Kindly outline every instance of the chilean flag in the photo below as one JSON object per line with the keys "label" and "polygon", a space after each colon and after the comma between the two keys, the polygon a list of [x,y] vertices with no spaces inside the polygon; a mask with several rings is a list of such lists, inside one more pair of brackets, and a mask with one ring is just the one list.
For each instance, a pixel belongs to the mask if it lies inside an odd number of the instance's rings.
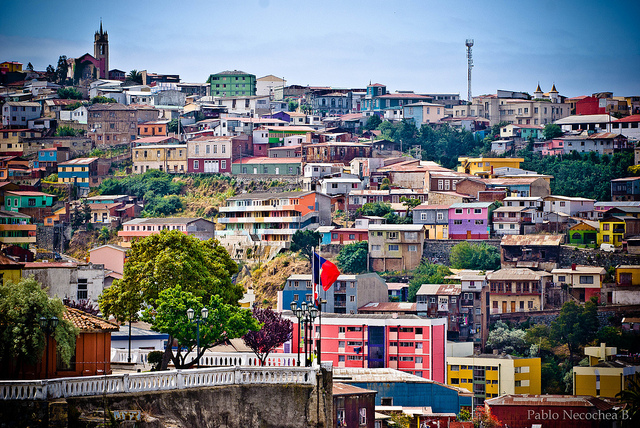
{"label": "chilean flag", "polygon": [[[340,273],[336,265],[329,261],[321,257],[316,253],[314,253],[314,265],[313,280],[315,285],[321,285],[324,291],[329,290],[340,274]],[[318,287],[314,287],[314,300],[318,301]]]}

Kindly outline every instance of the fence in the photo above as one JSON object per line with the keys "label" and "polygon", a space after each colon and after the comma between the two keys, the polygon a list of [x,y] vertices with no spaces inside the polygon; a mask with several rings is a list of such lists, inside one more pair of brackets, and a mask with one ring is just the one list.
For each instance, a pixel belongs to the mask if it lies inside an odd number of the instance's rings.
{"label": "fence", "polygon": [[78,377],[47,380],[19,381],[0,381],[0,400],[41,400],[72,397],[102,395],[120,393],[133,393],[153,391],[176,390],[216,386],[250,384],[281,384],[292,383],[314,385],[318,367],[223,367],[219,368],[194,369],[115,375]]}

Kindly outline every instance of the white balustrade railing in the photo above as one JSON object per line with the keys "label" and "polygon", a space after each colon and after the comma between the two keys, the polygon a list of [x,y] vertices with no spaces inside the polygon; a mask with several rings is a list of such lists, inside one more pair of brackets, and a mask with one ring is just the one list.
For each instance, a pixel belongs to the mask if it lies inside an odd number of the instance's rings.
{"label": "white balustrade railing", "polygon": [[114,375],[94,376],[27,381],[0,381],[0,400],[43,400],[49,398],[57,398],[104,395],[116,393],[131,393],[243,384],[285,384],[290,383],[314,385],[318,367],[243,367],[231,367],[209,368]]}
{"label": "white balustrade railing", "polygon": [[[203,366],[214,367],[227,366],[260,366],[259,359],[252,353],[226,353],[206,351],[200,359],[200,364]],[[265,366],[288,367],[295,367],[297,364],[297,354],[272,353],[266,360]],[[148,366],[148,355],[151,350],[139,349],[131,349],[131,362],[145,366]],[[119,349],[111,348],[111,363],[124,363],[128,362],[129,354],[128,349]]]}

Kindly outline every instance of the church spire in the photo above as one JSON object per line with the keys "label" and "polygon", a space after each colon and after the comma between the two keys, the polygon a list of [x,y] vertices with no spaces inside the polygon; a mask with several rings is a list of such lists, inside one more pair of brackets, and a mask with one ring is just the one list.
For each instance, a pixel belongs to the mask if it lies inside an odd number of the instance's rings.
{"label": "church spire", "polygon": [[100,18],[100,28],[99,32],[101,36],[103,33],[102,18]]}

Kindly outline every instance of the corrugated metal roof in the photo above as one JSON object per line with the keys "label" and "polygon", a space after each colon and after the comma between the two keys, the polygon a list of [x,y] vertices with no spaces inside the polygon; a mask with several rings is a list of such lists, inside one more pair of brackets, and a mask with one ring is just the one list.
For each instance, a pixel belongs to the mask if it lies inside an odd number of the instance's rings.
{"label": "corrugated metal roof", "polygon": [[543,276],[551,276],[551,274],[543,271],[534,271],[530,269],[526,268],[509,268],[507,269],[501,269],[492,273],[487,275],[487,280],[532,280],[536,281],[540,280]]}
{"label": "corrugated metal roof", "polygon": [[334,396],[339,395],[347,395],[368,394],[377,394],[377,391],[373,390],[369,390],[351,385],[346,384],[337,382],[333,382],[333,390],[332,392]]}
{"label": "corrugated metal roof", "polygon": [[512,406],[525,406],[580,407],[594,407],[599,410],[610,410],[614,407],[612,405],[599,398],[588,396],[556,395],[520,395],[510,394],[498,397],[484,400],[490,406],[499,406],[503,405]]}
{"label": "corrugated metal roof", "polygon": [[558,246],[564,242],[564,235],[505,235],[501,241],[501,246]]}

